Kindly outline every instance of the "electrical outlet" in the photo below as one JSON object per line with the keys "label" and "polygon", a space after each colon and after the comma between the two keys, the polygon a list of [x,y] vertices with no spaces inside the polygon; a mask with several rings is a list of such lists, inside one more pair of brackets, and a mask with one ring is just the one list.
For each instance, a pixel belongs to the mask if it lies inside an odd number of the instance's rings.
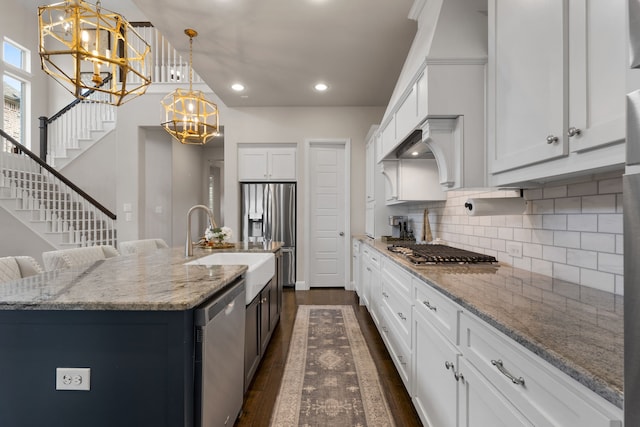
{"label": "electrical outlet", "polygon": [[73,390],[90,391],[90,368],[56,368],[56,390]]}
{"label": "electrical outlet", "polygon": [[509,255],[516,258],[522,258],[522,243],[510,242],[506,244],[506,250]]}

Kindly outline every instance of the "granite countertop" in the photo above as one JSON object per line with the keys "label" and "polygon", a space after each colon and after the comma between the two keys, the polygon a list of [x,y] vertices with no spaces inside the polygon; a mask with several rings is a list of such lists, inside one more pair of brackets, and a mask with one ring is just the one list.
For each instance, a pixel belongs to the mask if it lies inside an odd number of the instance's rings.
{"label": "granite countertop", "polygon": [[233,252],[274,252],[281,248],[281,243],[276,242],[266,245],[237,243],[234,248],[221,250],[194,248],[192,257],[185,258],[183,248],[161,249],[149,254],[114,257],[81,267],[53,271],[15,281],[0,284],[0,310],[143,310],[166,311],[187,310],[195,307],[222,290],[247,270],[247,266],[218,265],[214,266],[188,265],[184,263],[218,251]]}
{"label": "granite countertop", "polygon": [[624,351],[623,330],[623,297],[621,296],[504,265],[415,266],[387,250],[388,243],[363,237],[356,237],[361,241],[373,247],[416,277],[426,282],[458,304],[584,385],[619,407],[623,406]]}

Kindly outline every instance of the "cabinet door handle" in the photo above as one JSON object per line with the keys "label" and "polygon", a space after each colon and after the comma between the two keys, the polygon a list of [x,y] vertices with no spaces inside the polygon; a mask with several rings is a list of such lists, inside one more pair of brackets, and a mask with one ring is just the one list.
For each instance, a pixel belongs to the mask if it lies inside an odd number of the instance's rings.
{"label": "cabinet door handle", "polygon": [[398,358],[401,364],[401,365],[406,366],[406,362],[405,362],[403,357],[402,355],[398,355]]}
{"label": "cabinet door handle", "polygon": [[402,312],[398,312],[398,314],[399,318],[403,320],[404,321],[408,320],[407,319],[403,314]]}
{"label": "cabinet door handle", "polygon": [[553,144],[558,142],[559,140],[559,138],[558,137],[553,135],[548,135],[546,139],[547,144]]}
{"label": "cabinet door handle", "polygon": [[388,329],[384,326],[382,326],[382,330],[386,333],[388,333]]}
{"label": "cabinet door handle", "polygon": [[382,294],[384,298],[388,298],[389,296],[386,292],[382,292]]}
{"label": "cabinet door handle", "polygon": [[445,361],[445,368],[448,370],[454,368],[454,364],[453,362]]}
{"label": "cabinet door handle", "polygon": [[568,130],[567,135],[570,137],[578,136],[581,135],[581,129],[574,127],[570,127]]}
{"label": "cabinet door handle", "polygon": [[460,381],[464,382],[464,377],[462,373],[458,372],[454,372],[454,377],[456,381]]}
{"label": "cabinet door handle", "polygon": [[492,365],[496,367],[500,372],[508,378],[515,384],[519,385],[523,385],[525,384],[525,380],[521,377],[517,378],[506,369],[503,365],[503,364],[502,360],[491,360]]}
{"label": "cabinet door handle", "polygon": [[437,307],[430,304],[431,303],[427,300],[421,302],[425,305],[425,306],[431,310],[436,311],[437,311]]}

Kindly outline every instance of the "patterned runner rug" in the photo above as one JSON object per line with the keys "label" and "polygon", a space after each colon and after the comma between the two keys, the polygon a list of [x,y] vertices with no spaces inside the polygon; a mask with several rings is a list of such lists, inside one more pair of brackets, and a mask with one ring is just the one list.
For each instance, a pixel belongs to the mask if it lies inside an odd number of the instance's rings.
{"label": "patterned runner rug", "polygon": [[271,426],[330,426],[334,427],[395,426],[388,405],[384,397],[377,372],[352,307],[344,305],[317,306],[301,304],[298,308],[284,374],[271,421]]}

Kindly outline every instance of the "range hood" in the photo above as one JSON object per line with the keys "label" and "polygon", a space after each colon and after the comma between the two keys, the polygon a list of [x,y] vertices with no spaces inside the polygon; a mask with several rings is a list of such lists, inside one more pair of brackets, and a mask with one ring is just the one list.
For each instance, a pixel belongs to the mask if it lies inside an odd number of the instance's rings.
{"label": "range hood", "polygon": [[395,157],[398,159],[435,159],[435,156],[427,144],[422,139],[422,129],[417,129],[412,132],[397,148],[395,151]]}
{"label": "range hood", "polygon": [[463,177],[463,152],[462,154],[464,117],[460,116],[453,118],[429,118],[408,136],[404,141],[400,143],[391,157],[399,160],[408,159],[435,159],[438,167],[439,182],[443,189],[450,189],[459,186]]}

